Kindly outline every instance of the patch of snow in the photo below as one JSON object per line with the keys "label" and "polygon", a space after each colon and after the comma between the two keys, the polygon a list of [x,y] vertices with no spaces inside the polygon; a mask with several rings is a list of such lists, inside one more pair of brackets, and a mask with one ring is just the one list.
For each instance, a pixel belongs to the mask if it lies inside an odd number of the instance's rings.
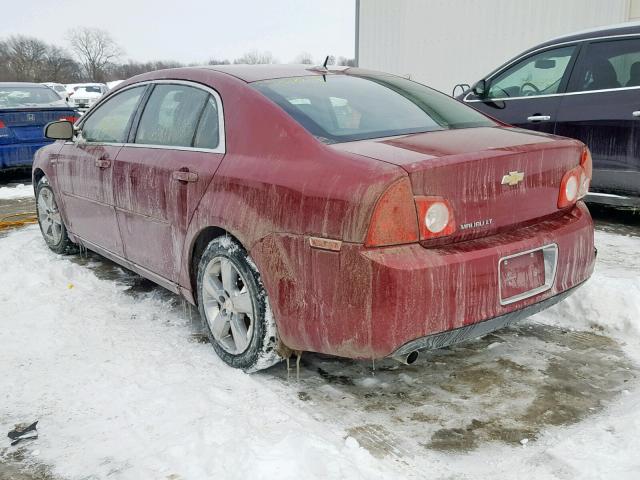
{"label": "patch of snow", "polygon": [[364,449],[344,442],[345,435],[296,408],[296,389],[284,389],[259,377],[231,369],[216,357],[210,346],[190,342],[184,316],[165,299],[153,294],[137,299],[125,293],[125,287],[96,277],[91,270],[47,250],[36,226],[11,233],[1,240],[0,259],[0,307],[2,323],[0,330],[0,364],[4,366],[0,382],[0,431],[9,431],[15,423],[33,418],[39,420],[38,461],[54,466],[56,474],[64,478],[166,478],[173,474],[184,479],[307,478],[389,478],[392,471]]}
{"label": "patch of snow", "polygon": [[[0,238],[0,365],[4,366],[0,381],[0,430],[9,431],[15,423],[38,419],[39,440],[32,445],[34,460],[52,466],[62,478],[120,479],[143,478],[227,479],[244,478],[312,479],[319,478],[422,478],[426,473],[433,478],[510,479],[602,478],[635,479],[640,468],[637,450],[640,427],[640,392],[636,383],[603,410],[574,425],[547,428],[539,437],[522,438],[511,446],[489,442],[472,451],[454,454],[425,449],[423,454],[410,457],[387,456],[375,457],[364,447],[368,437],[355,438],[338,425],[320,403],[304,409],[297,382],[281,383],[269,371],[251,375],[229,368],[216,357],[210,346],[189,341],[188,317],[158,290],[134,297],[126,293],[126,285],[96,277],[93,271],[70,258],[52,254],[45,246],[36,227],[27,227]],[[618,339],[630,357],[640,360],[640,238],[596,232],[599,254],[595,272],[589,282],[564,302],[534,317],[534,321],[576,330],[597,330]],[[317,388],[331,402],[340,402],[347,395],[343,389],[328,383]],[[408,367],[396,371],[400,381],[410,383],[422,373]],[[368,415],[384,425],[394,425],[393,412]],[[494,400],[488,392],[474,394],[479,405]],[[377,378],[361,376],[360,387],[376,386]],[[440,416],[445,427],[450,410]],[[382,430],[370,429],[377,436]]]}
{"label": "patch of snow", "polygon": [[13,187],[0,187],[0,200],[11,200],[23,198],[33,197],[34,193],[33,186],[29,185],[20,184]]}

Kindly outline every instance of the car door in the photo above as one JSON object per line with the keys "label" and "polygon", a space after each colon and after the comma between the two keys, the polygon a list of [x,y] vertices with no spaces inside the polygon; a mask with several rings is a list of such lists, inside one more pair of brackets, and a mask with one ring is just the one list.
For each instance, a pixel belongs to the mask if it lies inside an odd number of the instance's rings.
{"label": "car door", "polygon": [[577,45],[565,45],[530,54],[512,63],[487,79],[487,93],[481,98],[471,92],[463,100],[475,108],[506,123],[523,128],[554,134],[556,115],[567,79],[578,50]]}
{"label": "car door", "polygon": [[583,141],[591,150],[594,168],[592,190],[605,192],[640,195],[640,37],[593,41],[584,47],[577,62],[568,85],[568,91],[560,106],[556,133]]}
{"label": "car door", "polygon": [[58,186],[61,192],[67,224],[70,231],[84,240],[122,257],[123,250],[115,213],[113,197],[113,163],[128,135],[135,112],[146,88],[141,86],[128,89],[110,98],[80,122],[76,136],[73,141],[65,143],[59,154],[56,168]]}
{"label": "car door", "polygon": [[126,258],[137,265],[166,279],[174,281],[178,278],[183,243],[189,221],[224,156],[224,142],[222,106],[219,96],[212,90],[194,84],[166,81],[155,84],[130,138],[130,142],[119,153],[114,166],[114,197],[118,222],[123,240]]}

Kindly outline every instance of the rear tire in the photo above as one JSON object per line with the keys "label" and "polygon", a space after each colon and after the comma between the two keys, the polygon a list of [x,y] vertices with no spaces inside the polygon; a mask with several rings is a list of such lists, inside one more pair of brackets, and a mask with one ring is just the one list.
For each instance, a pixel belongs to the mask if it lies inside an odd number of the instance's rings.
{"label": "rear tire", "polygon": [[204,251],[198,265],[197,282],[197,294],[198,306],[204,328],[217,355],[229,366],[251,372],[268,368],[281,360],[276,351],[277,343],[277,328],[269,307],[268,298],[257,269],[242,246],[228,237],[220,237],[211,241]]}
{"label": "rear tire", "polygon": [[36,205],[38,221],[42,235],[48,247],[57,254],[70,254],[77,253],[78,247],[68,237],[67,230],[57,205],[55,195],[46,177],[42,177],[36,187]]}

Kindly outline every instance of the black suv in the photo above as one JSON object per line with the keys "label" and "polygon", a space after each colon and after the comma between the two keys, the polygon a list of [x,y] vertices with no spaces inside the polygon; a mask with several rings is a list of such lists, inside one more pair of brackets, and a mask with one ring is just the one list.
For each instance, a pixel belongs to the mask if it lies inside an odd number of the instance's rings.
{"label": "black suv", "polygon": [[[498,68],[456,98],[493,117],[511,125],[578,139],[587,144],[592,153],[594,169],[591,190],[587,200],[592,202],[640,207],[640,24],[626,26],[608,27],[558,38],[531,48]],[[469,85],[457,85],[455,90]]]}

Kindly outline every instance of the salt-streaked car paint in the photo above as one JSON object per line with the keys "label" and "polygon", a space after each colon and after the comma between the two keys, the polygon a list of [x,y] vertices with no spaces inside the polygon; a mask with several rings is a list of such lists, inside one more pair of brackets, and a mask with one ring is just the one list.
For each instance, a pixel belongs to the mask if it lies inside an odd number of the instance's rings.
{"label": "salt-streaked car paint", "polygon": [[[233,236],[248,250],[261,273],[282,342],[290,348],[356,358],[385,358],[411,340],[468,325],[519,310],[582,284],[591,274],[594,263],[593,224],[583,203],[559,211],[556,205],[562,175],[580,162],[581,142],[500,127],[453,130],[330,145],[319,142],[285,112],[246,82],[265,79],[323,74],[300,66],[229,67],[167,69],[135,77],[117,87],[109,96],[136,83],[159,80],[183,80],[207,86],[218,92],[224,107],[225,153],[108,145],[76,145],[85,161],[69,162],[71,143],[59,142],[40,151],[34,166],[34,181],[46,174],[57,195],[71,238],[139,272],[194,303],[197,256],[203,240],[221,231]],[[395,246],[371,248],[363,246],[375,206],[385,191],[397,181],[409,182],[414,194],[445,195],[453,203],[457,224],[488,217],[494,221],[477,229],[461,229],[451,238]],[[501,306],[496,273],[501,257],[556,243],[559,253],[556,278],[550,290],[518,302]],[[503,174],[516,169],[526,171],[525,181],[517,187],[500,185]],[[198,174],[198,182],[183,183],[171,180],[171,172],[183,169]],[[311,247],[311,238],[330,240],[331,249]],[[95,232],[91,243],[78,232]],[[109,160],[110,168],[98,167],[98,160]],[[343,73],[324,74],[360,74],[360,70],[350,69]]]}

